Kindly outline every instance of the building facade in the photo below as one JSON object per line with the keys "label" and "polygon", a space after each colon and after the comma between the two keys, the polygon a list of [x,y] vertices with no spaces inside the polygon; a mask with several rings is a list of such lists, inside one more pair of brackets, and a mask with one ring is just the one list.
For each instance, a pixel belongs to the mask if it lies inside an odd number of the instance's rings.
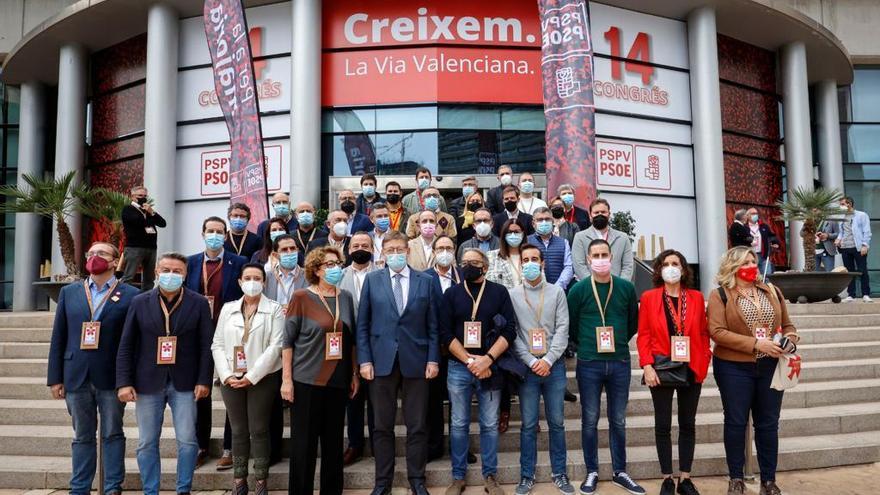
{"label": "building facade", "polygon": [[[676,247],[698,266],[705,289],[727,244],[726,229],[736,208],[754,205],[784,242],[774,261],[781,266],[802,266],[800,239],[776,218],[775,204],[791,187],[844,187],[876,221],[880,215],[872,196],[880,168],[880,152],[870,137],[880,126],[877,70],[852,66],[854,60],[870,64],[870,55],[859,47],[857,60],[821,19],[831,7],[800,2],[803,12],[750,0],[641,2],[632,0],[590,2],[596,108],[597,187],[615,210],[629,211],[635,219],[638,256],[649,260],[663,247]],[[270,191],[290,191],[293,197],[333,207],[332,193],[366,171],[409,188],[418,165],[431,169],[444,193],[456,197],[461,176],[477,174],[483,187],[492,186],[497,166],[508,163],[517,172],[544,173],[544,126],[540,71],[541,29],[534,0],[481,3],[459,1],[337,1],[245,1],[259,94]],[[40,24],[10,48],[3,67],[2,82],[21,93],[21,152],[9,173],[61,174],[74,169],[89,183],[122,190],[145,183],[170,226],[160,233],[160,248],[192,252],[202,248],[195,226],[207,215],[224,214],[228,200],[228,136],[215,94],[199,0],[129,3],[109,0],[97,4],[73,3]],[[34,307],[29,285],[53,241],[30,215],[19,215],[16,224],[15,248],[4,247],[4,273],[15,267],[16,309]],[[99,227],[72,219],[80,244],[101,236]],[[880,15],[880,7],[861,3],[867,18]],[[119,17],[118,25],[102,26],[103,19]],[[57,252],[52,254],[54,271],[62,268]],[[871,269],[880,269],[880,258],[872,254]],[[13,264],[6,252],[28,258]]]}

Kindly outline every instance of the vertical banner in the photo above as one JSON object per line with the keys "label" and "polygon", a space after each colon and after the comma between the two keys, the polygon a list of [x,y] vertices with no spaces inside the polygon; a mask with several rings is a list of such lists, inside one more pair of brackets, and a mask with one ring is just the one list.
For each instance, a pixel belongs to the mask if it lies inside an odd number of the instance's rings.
{"label": "vertical banner", "polygon": [[593,84],[593,65],[587,0],[538,0],[542,32],[542,78],[544,109],[546,121],[546,169],[548,190],[552,196],[560,184],[569,183],[575,187],[576,205],[586,208],[596,196],[595,127]]}
{"label": "vertical banner", "polygon": [[257,225],[268,217],[266,170],[254,71],[248,30],[241,0],[204,0],[204,19],[207,41],[212,62],[216,93],[227,124],[231,149],[229,182],[230,186],[230,202],[239,202],[247,204],[251,210],[252,225]]}

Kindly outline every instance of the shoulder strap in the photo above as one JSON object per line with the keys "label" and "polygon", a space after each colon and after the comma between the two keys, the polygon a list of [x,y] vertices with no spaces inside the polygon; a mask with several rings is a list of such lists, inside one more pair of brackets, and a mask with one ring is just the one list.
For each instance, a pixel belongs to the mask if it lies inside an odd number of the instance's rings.
{"label": "shoulder strap", "polygon": [[726,292],[723,287],[718,286],[717,290],[718,292],[721,300],[724,305],[726,306],[727,302],[727,297]]}

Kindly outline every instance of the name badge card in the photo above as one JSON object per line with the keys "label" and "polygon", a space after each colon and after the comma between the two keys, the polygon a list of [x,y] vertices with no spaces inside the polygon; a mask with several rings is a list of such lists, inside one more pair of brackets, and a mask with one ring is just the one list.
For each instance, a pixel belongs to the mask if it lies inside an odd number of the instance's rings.
{"label": "name badge card", "polygon": [[176,363],[176,346],[177,336],[165,336],[163,337],[158,337],[157,354],[157,365],[172,365]]}
{"label": "name badge card", "polygon": [[672,362],[690,362],[690,353],[689,336],[671,336]]}
{"label": "name badge card", "polygon": [[466,321],[464,324],[464,348],[481,348],[481,321]]}
{"label": "name badge card", "polygon": [[605,327],[596,327],[597,352],[602,353],[611,353],[615,352],[614,333],[614,329],[610,325]]}
{"label": "name badge card", "polygon": [[81,334],[81,342],[80,349],[85,350],[91,350],[98,349],[99,345],[100,329],[100,321],[87,321],[82,323]]}
{"label": "name badge card", "polygon": [[213,316],[214,310],[214,296],[206,296],[208,302],[211,315]]}
{"label": "name badge card", "polygon": [[247,373],[247,360],[246,355],[244,350],[244,346],[238,345],[240,346],[234,346],[234,373]]}
{"label": "name badge card", "polygon": [[329,332],[325,334],[325,360],[342,360],[342,332]]}
{"label": "name badge card", "polygon": [[157,234],[156,228],[152,226],[148,226],[146,227],[145,228],[145,233],[148,234]]}
{"label": "name badge card", "polygon": [[759,327],[755,329],[755,337],[760,340],[767,339],[769,338],[769,332],[767,328],[765,327]]}
{"label": "name badge card", "polygon": [[530,353],[534,355],[543,355],[547,353],[546,331],[542,328],[538,328],[529,330]]}

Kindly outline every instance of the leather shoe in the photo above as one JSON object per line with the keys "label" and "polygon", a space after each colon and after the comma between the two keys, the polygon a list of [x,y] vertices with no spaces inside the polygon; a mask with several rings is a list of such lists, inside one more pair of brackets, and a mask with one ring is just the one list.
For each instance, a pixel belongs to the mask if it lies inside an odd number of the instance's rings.
{"label": "leather shoe", "polygon": [[343,457],[343,462],[344,466],[348,466],[356,462],[362,458],[363,454],[363,449],[361,448],[353,449],[355,448],[349,448],[345,450]]}
{"label": "leather shoe", "polygon": [[389,495],[392,493],[390,488],[385,486],[377,486],[372,490],[370,495]]}
{"label": "leather shoe", "polygon": [[208,458],[208,451],[205,449],[203,449],[198,451],[195,467],[197,469],[203,465],[206,461]]}
{"label": "leather shoe", "polygon": [[420,482],[411,484],[411,495],[429,495],[429,493],[425,486],[423,482]]}
{"label": "leather shoe", "polygon": [[510,414],[508,411],[504,411],[499,414],[498,429],[498,434],[502,434],[508,431],[509,427],[509,422]]}
{"label": "leather shoe", "polygon": [[231,451],[224,450],[221,457],[216,464],[216,471],[222,471],[230,469],[233,467],[233,462],[232,455]]}
{"label": "leather shoe", "polygon": [[470,464],[474,464],[477,462],[477,458],[476,455],[469,451],[467,455],[467,463]]}
{"label": "leather shoe", "polygon": [[564,397],[564,401],[569,402],[577,402],[577,396],[576,396],[571,392],[566,389],[565,392]]}

